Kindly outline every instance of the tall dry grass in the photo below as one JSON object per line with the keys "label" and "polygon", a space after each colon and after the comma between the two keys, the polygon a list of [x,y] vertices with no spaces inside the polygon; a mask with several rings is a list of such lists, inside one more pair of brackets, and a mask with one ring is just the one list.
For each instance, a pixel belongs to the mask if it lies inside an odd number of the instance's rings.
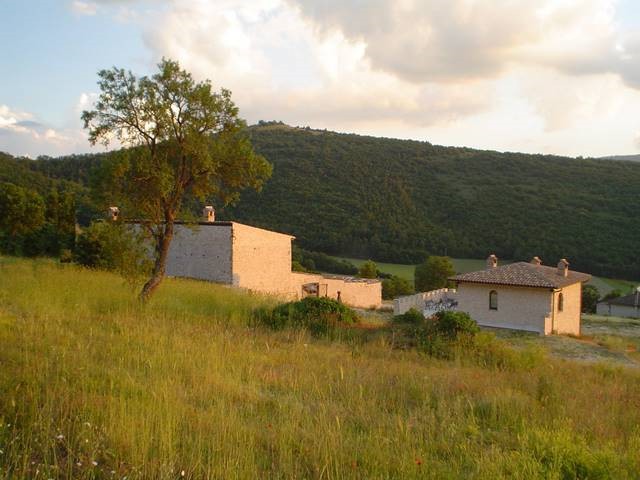
{"label": "tall dry grass", "polygon": [[413,350],[394,349],[392,339],[381,334],[369,342],[359,338],[336,342],[314,338],[301,331],[273,332],[250,327],[253,308],[269,305],[273,300],[199,282],[168,280],[147,308],[136,304],[135,290],[114,275],[36,260],[0,259],[0,478],[618,478],[638,478],[640,468],[640,375],[635,371],[603,365],[590,366],[551,360],[510,364],[510,368],[482,367],[471,362],[434,360]]}

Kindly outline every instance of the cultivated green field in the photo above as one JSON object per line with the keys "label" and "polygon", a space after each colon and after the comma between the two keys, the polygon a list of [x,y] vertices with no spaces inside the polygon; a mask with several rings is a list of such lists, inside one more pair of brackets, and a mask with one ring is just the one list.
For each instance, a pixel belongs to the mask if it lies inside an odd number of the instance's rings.
{"label": "cultivated green field", "polygon": [[493,342],[482,358],[467,358],[463,351],[451,361],[434,359],[396,342],[395,333],[383,328],[361,335],[346,335],[340,339],[314,338],[304,331],[271,331],[252,326],[253,308],[272,304],[272,300],[197,281],[167,280],[146,308],[135,303],[135,290],[114,275],[43,261],[0,259],[0,478],[168,479],[187,478],[487,478],[638,478],[640,474],[640,371],[607,363],[588,364],[547,358],[539,348],[509,349]]}
{"label": "cultivated green field", "polygon": [[[619,289],[625,294],[637,285],[640,285],[640,281],[634,282],[598,277],[594,276],[590,283],[597,287],[601,295],[603,295],[615,289]],[[398,276],[413,282],[414,276],[415,265],[396,264],[382,263],[376,262],[380,271]],[[451,260],[457,273],[464,273],[477,270],[481,270],[485,268],[485,260],[473,259],[460,259],[452,258]],[[343,257],[335,257],[350,261],[359,268],[366,260]],[[505,264],[505,261],[501,261],[501,264]],[[511,261],[506,261],[507,264]]]}

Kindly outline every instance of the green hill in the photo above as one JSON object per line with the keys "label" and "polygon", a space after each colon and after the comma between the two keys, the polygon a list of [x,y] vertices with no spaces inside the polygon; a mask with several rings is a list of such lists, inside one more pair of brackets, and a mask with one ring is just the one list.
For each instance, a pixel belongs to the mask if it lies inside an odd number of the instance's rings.
{"label": "green hill", "polygon": [[550,264],[562,257],[570,259],[572,267],[608,277],[636,277],[640,269],[640,223],[635,221],[640,200],[640,164],[635,163],[499,152],[437,146],[424,142],[378,138],[265,124],[250,129],[255,147],[274,164],[274,175],[261,194],[247,193],[231,214],[238,219],[295,234],[303,247],[330,253],[395,263],[417,263],[426,253],[443,254],[461,258],[482,258],[494,251],[499,257],[519,260],[538,255]]}
{"label": "green hill", "polygon": [[[640,268],[640,224],[637,220],[640,201],[640,163],[499,152],[439,146],[424,142],[371,137],[292,127],[276,122],[263,122],[248,129],[254,145],[274,166],[274,174],[261,193],[245,192],[237,206],[220,211],[220,218],[235,219],[296,235],[302,247],[331,254],[395,263],[418,263],[428,254],[444,254],[459,258],[483,258],[492,251],[502,258],[525,260],[536,255],[552,265],[561,257],[569,258],[573,268],[607,277],[637,279]],[[87,185],[92,167],[100,161],[102,154],[33,160],[29,167],[34,175],[70,180],[77,184]]]}

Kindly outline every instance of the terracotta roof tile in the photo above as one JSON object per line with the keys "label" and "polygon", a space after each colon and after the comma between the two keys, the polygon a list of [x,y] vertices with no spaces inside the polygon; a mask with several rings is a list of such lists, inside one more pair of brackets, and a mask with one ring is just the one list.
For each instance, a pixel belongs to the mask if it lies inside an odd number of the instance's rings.
{"label": "terracotta roof tile", "polygon": [[510,264],[480,271],[471,272],[454,276],[449,279],[460,282],[520,286],[528,287],[551,288],[561,288],[576,283],[585,282],[591,279],[590,275],[583,273],[569,270],[567,277],[557,275],[557,268],[524,262],[518,262]]}

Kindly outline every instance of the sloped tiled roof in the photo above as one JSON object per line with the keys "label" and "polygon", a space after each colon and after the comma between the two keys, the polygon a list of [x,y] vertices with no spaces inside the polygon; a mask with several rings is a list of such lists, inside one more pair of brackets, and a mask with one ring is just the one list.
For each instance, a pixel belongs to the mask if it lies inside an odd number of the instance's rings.
{"label": "sloped tiled roof", "polygon": [[557,274],[557,268],[524,262],[518,262],[510,264],[480,271],[470,272],[452,277],[449,279],[459,282],[517,286],[547,288],[560,288],[580,282],[585,282],[591,279],[590,275],[583,273],[569,270],[566,277]]}
{"label": "sloped tiled roof", "polygon": [[640,303],[637,297],[638,293],[635,293],[628,295],[610,299],[600,303],[617,305],[626,306],[635,306]]}

